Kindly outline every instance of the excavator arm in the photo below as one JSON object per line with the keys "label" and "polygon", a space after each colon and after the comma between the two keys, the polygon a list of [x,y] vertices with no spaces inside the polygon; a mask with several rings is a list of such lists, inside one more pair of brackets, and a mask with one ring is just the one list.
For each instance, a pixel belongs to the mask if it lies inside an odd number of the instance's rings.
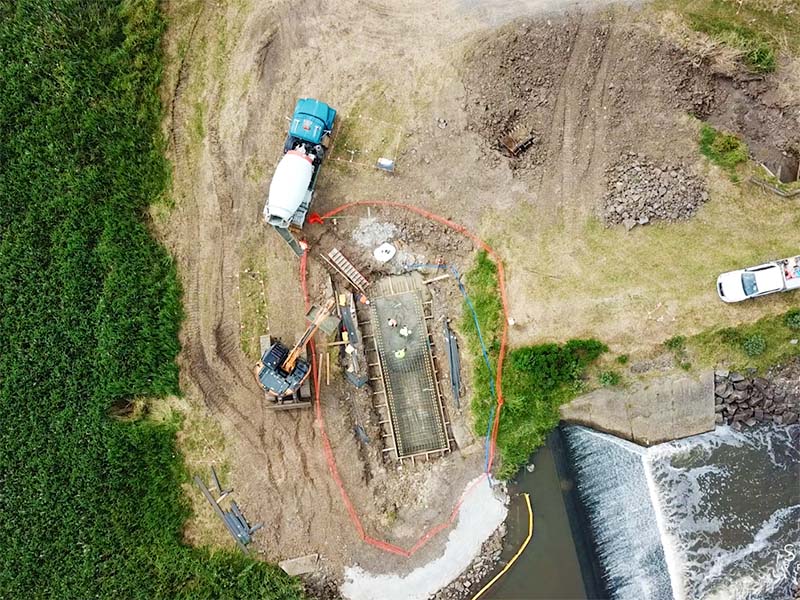
{"label": "excavator arm", "polygon": [[308,343],[335,306],[335,301],[332,297],[326,303],[324,307],[318,313],[312,322],[301,337],[290,351],[281,367],[285,373],[291,373],[295,368],[298,359],[301,355]]}

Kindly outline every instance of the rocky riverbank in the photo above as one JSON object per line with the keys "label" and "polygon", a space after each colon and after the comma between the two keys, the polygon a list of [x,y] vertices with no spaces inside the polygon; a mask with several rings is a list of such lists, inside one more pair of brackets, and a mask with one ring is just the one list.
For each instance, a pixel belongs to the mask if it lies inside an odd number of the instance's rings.
{"label": "rocky riverbank", "polygon": [[727,424],[739,432],[746,427],[752,427],[761,422],[771,422],[777,425],[790,425],[798,422],[800,415],[800,359],[783,367],[778,367],[770,371],[765,378],[719,369],[715,374],[715,418],[718,425]]}
{"label": "rocky riverbank", "polygon": [[473,597],[480,588],[482,584],[495,569],[499,561],[503,546],[503,542],[506,532],[506,526],[504,522],[484,543],[481,548],[481,552],[465,571],[456,579],[433,595],[429,600],[460,600]]}

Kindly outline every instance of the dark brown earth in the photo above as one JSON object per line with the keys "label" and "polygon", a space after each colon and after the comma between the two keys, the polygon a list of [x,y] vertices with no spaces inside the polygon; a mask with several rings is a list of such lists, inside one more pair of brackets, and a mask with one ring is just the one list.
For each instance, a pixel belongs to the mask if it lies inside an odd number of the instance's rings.
{"label": "dark brown earth", "polygon": [[[583,127],[594,112],[607,123],[608,137],[617,149],[638,146],[643,136],[659,139],[674,110],[684,112],[744,138],[754,159],[773,167],[787,160],[784,153],[797,155],[800,143],[800,98],[789,101],[778,94],[779,77],[754,75],[741,66],[733,72],[720,72],[711,56],[701,57],[644,27],[629,27],[614,20],[612,11],[590,18],[578,12],[565,18],[515,22],[481,40],[467,56],[463,72],[470,125],[483,136],[488,148],[497,148],[500,135],[518,128],[533,133],[538,142],[520,158],[512,162],[512,168],[523,169],[545,163],[559,137],[567,135],[563,126],[565,83],[574,82],[569,87],[575,105],[568,108],[576,122],[570,126],[580,138],[593,133]],[[576,178],[585,174],[585,168],[572,173]],[[585,143],[590,146],[594,140],[587,137]]]}

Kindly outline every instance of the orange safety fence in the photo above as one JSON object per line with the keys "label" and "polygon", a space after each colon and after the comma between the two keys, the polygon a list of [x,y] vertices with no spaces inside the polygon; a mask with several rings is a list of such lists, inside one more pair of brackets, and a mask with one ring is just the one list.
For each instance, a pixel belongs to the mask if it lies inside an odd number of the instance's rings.
{"label": "orange safety fence", "polygon": [[[316,384],[314,402],[316,422],[320,431],[324,453],[331,475],[336,483],[348,514],[360,538],[365,542],[379,549],[405,557],[409,557],[436,535],[453,524],[463,501],[475,486],[490,476],[495,454],[497,432],[499,427],[501,410],[504,402],[502,387],[502,372],[507,346],[508,322],[508,305],[505,287],[505,277],[503,265],[498,254],[485,242],[465,227],[446,218],[412,205],[390,201],[358,201],[344,204],[320,216],[313,215],[313,219],[309,218],[309,223],[321,223],[348,209],[363,206],[377,206],[404,209],[444,225],[470,239],[492,257],[497,267],[498,281],[504,317],[500,349],[496,369],[496,395],[497,401],[490,439],[488,459],[484,473],[467,488],[456,503],[447,520],[428,529],[409,550],[391,543],[371,537],[366,533],[338,471],[337,465],[326,429],[320,401],[320,386]],[[310,299],[307,286],[307,264],[308,250],[300,258],[300,277],[306,310],[310,309]],[[309,344],[311,355],[313,381],[317,381],[317,366],[315,346],[313,340]]]}

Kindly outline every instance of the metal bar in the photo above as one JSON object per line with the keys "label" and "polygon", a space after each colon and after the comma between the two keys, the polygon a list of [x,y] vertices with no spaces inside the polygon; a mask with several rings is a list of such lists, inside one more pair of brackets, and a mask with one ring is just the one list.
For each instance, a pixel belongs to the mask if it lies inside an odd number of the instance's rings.
{"label": "metal bar", "polygon": [[225,492],[222,487],[214,467],[212,465],[211,467],[211,471],[212,479],[218,490],[219,490],[220,494],[224,494]]}
{"label": "metal bar", "polygon": [[240,548],[245,554],[249,554],[249,553],[246,547],[239,538],[232,527],[228,522],[224,513],[219,505],[215,500],[206,486],[199,476],[195,475],[194,481],[216,513],[222,520]]}
{"label": "metal bar", "polygon": [[424,284],[430,284],[451,277],[450,273],[438,276],[423,281]]}

